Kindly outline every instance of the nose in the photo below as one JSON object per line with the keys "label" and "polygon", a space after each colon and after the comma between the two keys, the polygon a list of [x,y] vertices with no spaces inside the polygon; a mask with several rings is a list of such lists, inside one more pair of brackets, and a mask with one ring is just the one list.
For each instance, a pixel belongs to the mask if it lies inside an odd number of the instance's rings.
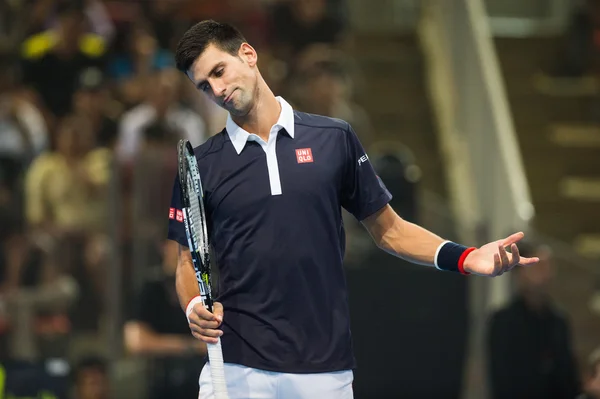
{"label": "nose", "polygon": [[222,97],[225,93],[225,86],[221,84],[216,84],[216,82],[213,82],[211,85],[213,90],[214,96],[218,98],[218,97]]}

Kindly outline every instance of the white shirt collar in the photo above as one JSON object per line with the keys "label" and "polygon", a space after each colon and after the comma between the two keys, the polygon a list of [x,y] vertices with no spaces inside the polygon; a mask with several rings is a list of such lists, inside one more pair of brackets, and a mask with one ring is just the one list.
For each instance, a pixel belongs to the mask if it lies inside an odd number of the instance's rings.
{"label": "white shirt collar", "polygon": [[[241,153],[246,143],[249,139],[253,139],[253,136],[235,123],[229,114],[227,118],[226,126],[226,130],[235,149],[238,154]],[[284,128],[291,138],[294,138],[294,113],[290,104],[285,101],[281,96],[276,96],[277,99],[281,106],[281,112],[278,120],[274,127],[278,131],[283,128]]]}

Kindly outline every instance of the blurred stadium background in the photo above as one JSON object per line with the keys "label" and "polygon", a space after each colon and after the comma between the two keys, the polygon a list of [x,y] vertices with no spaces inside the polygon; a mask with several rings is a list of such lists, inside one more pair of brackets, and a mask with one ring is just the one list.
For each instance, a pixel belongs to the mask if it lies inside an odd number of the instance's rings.
{"label": "blurred stadium background", "polygon": [[[347,217],[348,247],[346,262],[358,369],[354,386],[356,398],[530,398],[598,398],[594,351],[600,340],[600,5],[594,0],[0,0],[0,397],[93,399],[194,398],[195,382],[202,365],[174,298],[172,273],[176,252],[165,240],[168,206],[175,169],[175,141],[184,136],[197,145],[223,128],[226,115],[199,95],[173,67],[173,51],[179,37],[192,23],[209,18],[236,24],[259,52],[261,71],[276,94],[284,96],[296,109],[345,119],[354,126],[379,173],[395,196],[392,204],[402,216],[450,239],[477,245],[518,230],[526,231],[530,251],[547,254],[542,271],[519,275],[513,273],[492,280],[446,274],[404,263],[377,250],[358,223]],[[542,297],[545,311],[532,310],[495,340],[491,331],[500,309],[508,313],[516,300]],[[507,372],[521,365],[532,373],[523,381]],[[493,361],[494,354],[513,352],[517,353]]]}

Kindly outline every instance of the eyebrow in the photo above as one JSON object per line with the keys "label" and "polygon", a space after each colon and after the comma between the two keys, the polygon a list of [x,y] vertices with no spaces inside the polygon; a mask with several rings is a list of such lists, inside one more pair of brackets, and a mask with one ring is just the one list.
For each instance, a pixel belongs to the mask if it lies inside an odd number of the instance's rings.
{"label": "eyebrow", "polygon": [[[208,76],[209,77],[213,76],[216,72],[216,70],[225,65],[224,62],[221,61],[214,66],[209,73]],[[196,84],[197,89],[201,90],[202,85],[204,85],[207,81],[206,79],[201,81]]]}

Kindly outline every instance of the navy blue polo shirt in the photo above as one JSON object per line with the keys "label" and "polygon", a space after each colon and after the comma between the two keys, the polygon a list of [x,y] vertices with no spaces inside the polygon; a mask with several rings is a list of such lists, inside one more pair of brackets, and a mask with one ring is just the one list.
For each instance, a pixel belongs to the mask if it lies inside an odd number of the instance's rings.
{"label": "navy blue polo shirt", "polygon": [[[312,373],[354,369],[355,363],[352,347],[346,282],[343,267],[345,237],[341,211],[342,206],[360,221],[371,215],[391,201],[391,195],[376,174],[356,135],[348,123],[341,120],[293,111],[288,103],[278,96],[282,109],[278,123],[272,127],[268,143],[243,130],[229,118],[226,129],[195,149],[205,192],[205,206],[214,258],[219,269],[218,294],[217,300],[223,304],[224,312],[222,344],[224,361],[271,371],[294,373]],[[184,227],[181,221],[179,183],[175,178],[170,214],[168,237],[187,247]]]}

